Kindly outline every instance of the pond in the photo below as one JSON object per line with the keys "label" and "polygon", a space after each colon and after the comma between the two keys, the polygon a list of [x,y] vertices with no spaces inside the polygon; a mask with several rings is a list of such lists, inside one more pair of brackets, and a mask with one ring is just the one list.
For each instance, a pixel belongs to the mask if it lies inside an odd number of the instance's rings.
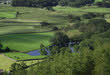
{"label": "pond", "polygon": [[[28,54],[32,56],[40,56],[40,50],[34,50],[27,53]],[[71,48],[71,44],[73,46],[75,43],[76,42],[70,42],[68,43],[72,52],[74,52],[74,48],[72,47]],[[46,55],[50,55],[50,51],[46,48],[46,50],[48,54]]]}
{"label": "pond", "polygon": [[[35,51],[31,51],[26,54],[28,54],[32,56],[40,56],[40,50],[33,50]],[[74,52],[74,48],[72,47],[70,47],[71,51]],[[48,50],[46,50],[48,54],[46,55],[50,55],[50,51]]]}

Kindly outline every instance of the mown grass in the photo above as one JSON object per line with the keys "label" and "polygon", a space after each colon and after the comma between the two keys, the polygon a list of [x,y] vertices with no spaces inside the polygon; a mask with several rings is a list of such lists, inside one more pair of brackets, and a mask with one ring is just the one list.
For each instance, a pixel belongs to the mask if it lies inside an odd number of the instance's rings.
{"label": "mown grass", "polygon": [[11,53],[5,53],[5,55],[13,59],[18,60],[27,60],[32,59],[30,60],[35,59],[41,59],[47,57],[44,55],[36,56],[32,56],[25,53],[13,52],[9,52]]}
{"label": "mown grass", "polygon": [[16,12],[6,11],[8,12],[0,11],[0,18],[16,18]]}
{"label": "mown grass", "polygon": [[53,37],[53,32],[45,32],[47,33],[43,32],[45,33],[37,33],[23,34],[14,34],[4,35],[0,36],[0,39],[4,47],[8,47],[7,46],[12,50],[16,50],[22,52],[27,52],[41,48],[40,47],[40,45],[41,43],[45,45],[46,46],[50,44],[49,40]]}

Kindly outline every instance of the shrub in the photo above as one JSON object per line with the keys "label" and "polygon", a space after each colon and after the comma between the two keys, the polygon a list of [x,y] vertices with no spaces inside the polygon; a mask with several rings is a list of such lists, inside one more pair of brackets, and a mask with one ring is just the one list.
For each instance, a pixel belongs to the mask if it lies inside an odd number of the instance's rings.
{"label": "shrub", "polygon": [[47,22],[41,22],[41,24],[40,22],[41,26],[47,26],[51,24]]}
{"label": "shrub", "polygon": [[53,27],[52,30],[58,30],[58,27]]}
{"label": "shrub", "polygon": [[94,5],[100,6],[98,7],[103,7],[103,2],[98,2]]}
{"label": "shrub", "polygon": [[81,20],[79,16],[75,16],[71,14],[70,14],[66,17],[68,17],[70,23],[71,22],[80,21]]}

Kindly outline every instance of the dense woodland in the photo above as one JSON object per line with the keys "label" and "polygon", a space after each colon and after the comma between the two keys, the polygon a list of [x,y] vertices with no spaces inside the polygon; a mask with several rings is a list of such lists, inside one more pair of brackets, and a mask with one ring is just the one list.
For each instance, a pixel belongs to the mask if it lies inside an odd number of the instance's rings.
{"label": "dense woodland", "polygon": [[[73,29],[77,29],[81,32],[83,33],[83,34],[69,38],[65,33],[61,32],[60,31],[55,33],[53,38],[50,39],[51,44],[49,48],[50,52],[50,56],[47,57],[49,58],[44,59],[44,61],[28,68],[28,67],[24,62],[20,63],[15,63],[11,65],[10,71],[11,75],[110,75],[110,23],[106,21],[103,13],[86,13],[88,14],[84,14],[81,16],[77,16],[71,15],[73,14],[68,15],[68,20],[70,23],[74,23],[73,28]],[[96,5],[100,7],[110,7],[110,0],[102,0],[104,1],[93,4],[95,0],[13,0],[12,6],[18,6],[37,7],[43,8],[45,7],[49,9],[54,6],[60,5],[62,6],[81,7],[87,5]],[[42,56],[43,55],[47,55],[47,53],[45,50],[46,47],[42,44],[40,46]],[[74,42],[74,44],[72,47],[74,48],[74,52],[71,51],[70,48],[69,42]],[[5,71],[4,75],[8,75],[10,73],[6,72]],[[0,45],[0,49],[2,46],[3,45]],[[9,50],[8,48],[5,50]],[[56,27],[55,31],[57,29]]]}

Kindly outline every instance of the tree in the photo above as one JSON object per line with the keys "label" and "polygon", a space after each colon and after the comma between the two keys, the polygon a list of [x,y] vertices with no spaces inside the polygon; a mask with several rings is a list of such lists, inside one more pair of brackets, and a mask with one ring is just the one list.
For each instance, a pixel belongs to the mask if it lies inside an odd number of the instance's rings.
{"label": "tree", "polygon": [[69,6],[76,7],[80,7],[85,5],[94,3],[95,0],[60,0],[59,3],[59,5],[64,6]]}
{"label": "tree", "polygon": [[20,6],[33,7],[38,7],[43,8],[48,7],[52,8],[52,7],[57,5],[58,4],[58,0],[13,0],[12,2],[12,6]]}
{"label": "tree", "polygon": [[42,43],[40,46],[40,54],[43,55],[47,55],[48,54],[46,50],[46,48]]}
{"label": "tree", "polygon": [[70,41],[68,36],[65,34],[61,32],[56,32],[58,33],[55,33],[54,37],[50,40],[51,42],[52,47],[53,46],[57,45],[56,46],[60,47],[64,47],[68,45],[69,41]]}
{"label": "tree", "polygon": [[7,46],[5,50],[7,52],[9,52],[10,50]]}
{"label": "tree", "polygon": [[54,54],[60,53],[60,50],[58,46],[53,46],[50,51],[51,56],[52,55],[56,55]]}
{"label": "tree", "polygon": [[82,26],[81,24],[79,28],[81,32],[90,33],[99,33],[107,31],[110,27],[110,25],[106,20],[102,19],[90,19],[87,23],[83,23]]}

